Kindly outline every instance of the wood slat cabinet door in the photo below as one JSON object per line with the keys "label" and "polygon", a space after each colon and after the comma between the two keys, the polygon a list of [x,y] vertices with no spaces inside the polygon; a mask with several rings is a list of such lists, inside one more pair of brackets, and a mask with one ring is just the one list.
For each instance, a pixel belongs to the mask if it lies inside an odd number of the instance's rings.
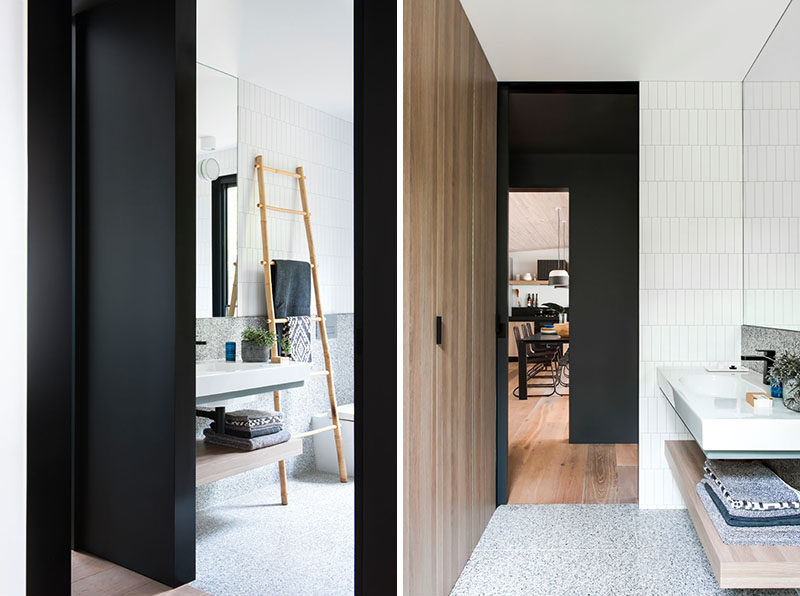
{"label": "wood slat cabinet door", "polygon": [[436,175],[439,165],[436,143],[436,21],[438,1],[413,0],[404,4],[404,21],[416,25],[404,27],[404,122],[403,127],[404,259],[403,324],[404,331],[404,435],[403,439],[404,495],[404,588],[407,595],[437,594],[436,578],[440,577],[440,532],[435,504],[440,483],[436,460],[437,372],[436,317],[439,313],[436,298],[438,286],[438,211],[436,199]]}
{"label": "wood slat cabinet door", "polygon": [[443,1],[439,3],[438,19],[440,27],[437,43],[437,152],[438,156],[436,198],[438,214],[438,303],[443,321],[442,343],[437,354],[438,379],[438,407],[441,414],[437,419],[437,467],[442,481],[437,494],[437,519],[441,533],[442,572],[436,594],[447,593],[468,559],[472,549],[473,417],[472,357],[473,349],[472,286],[473,272],[472,253],[474,173],[473,168],[474,82],[472,78],[475,54],[471,51],[470,28],[461,22],[462,10],[458,3]]}
{"label": "wood slat cabinet door", "polygon": [[[495,507],[494,383],[495,237],[496,81],[458,0],[407,0],[404,4],[404,296],[404,593],[409,596],[436,596],[449,594]],[[441,341],[437,345],[436,318],[441,317]]]}

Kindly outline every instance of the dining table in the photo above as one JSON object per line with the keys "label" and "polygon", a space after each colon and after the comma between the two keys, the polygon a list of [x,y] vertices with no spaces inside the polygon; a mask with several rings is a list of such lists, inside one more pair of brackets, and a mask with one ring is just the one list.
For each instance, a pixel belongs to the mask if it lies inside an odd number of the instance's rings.
{"label": "dining table", "polygon": [[518,349],[518,379],[519,393],[518,398],[521,400],[527,400],[528,394],[527,365],[527,344],[542,344],[553,345],[558,344],[563,352],[563,345],[569,343],[569,337],[562,337],[556,334],[543,334],[539,332],[528,336],[520,338],[517,345]]}

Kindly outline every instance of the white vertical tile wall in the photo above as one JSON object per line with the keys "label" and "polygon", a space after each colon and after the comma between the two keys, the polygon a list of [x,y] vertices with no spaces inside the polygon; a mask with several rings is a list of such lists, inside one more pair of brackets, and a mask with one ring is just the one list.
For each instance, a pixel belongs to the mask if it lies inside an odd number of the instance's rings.
{"label": "white vertical tile wall", "polygon": [[772,82],[743,82],[744,169],[744,324],[800,330],[800,81]]}
{"label": "white vertical tile wall", "polygon": [[657,388],[655,371],[658,366],[702,365],[723,362],[738,362],[740,355],[740,327],[742,320],[742,138],[741,83],[737,82],[641,82],[640,87],[640,276],[639,503],[642,508],[683,507],[683,503],[664,457],[664,440],[692,438]]}
{"label": "white vertical tile wall", "polygon": [[[240,79],[238,139],[239,147],[239,286],[240,316],[266,315],[266,309],[261,258],[260,219],[256,205],[258,201],[254,183],[254,160],[257,155],[263,155],[265,165],[293,172],[297,166],[303,166],[307,181],[308,196],[324,313],[353,313],[353,282],[354,237],[353,232],[353,124]],[[309,260],[303,217],[270,211],[268,228],[271,258]],[[300,201],[297,180],[287,176],[265,173],[265,183],[268,203],[282,207],[300,209]],[[394,197],[373,197],[372,200],[394,200]]]}
{"label": "white vertical tile wall", "polygon": [[[212,236],[211,221],[211,182],[201,178],[198,173],[196,181],[196,318],[207,318],[213,316],[212,275],[212,251],[211,240]],[[236,173],[237,163],[237,151],[235,147],[208,152],[200,152],[197,157],[198,165],[201,160],[212,158],[216,159],[220,166],[220,175],[227,175]]]}

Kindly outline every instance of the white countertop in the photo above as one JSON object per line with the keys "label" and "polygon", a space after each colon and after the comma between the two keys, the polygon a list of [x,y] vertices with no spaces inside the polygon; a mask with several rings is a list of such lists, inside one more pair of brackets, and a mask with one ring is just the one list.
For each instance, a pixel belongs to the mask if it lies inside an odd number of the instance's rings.
{"label": "white countertop", "polygon": [[657,372],[658,386],[703,451],[711,458],[746,458],[751,457],[800,458],[800,414],[785,408],[781,399],[774,399],[771,413],[756,412],[745,400],[746,393],[752,391],[769,393],[769,387],[762,383],[761,375],[754,372],[740,373],[711,373],[700,367],[658,367]]}
{"label": "white countertop", "polygon": [[310,375],[310,364],[301,362],[261,363],[229,362],[222,360],[196,362],[196,404],[208,404],[275,390],[280,390],[302,386]]}

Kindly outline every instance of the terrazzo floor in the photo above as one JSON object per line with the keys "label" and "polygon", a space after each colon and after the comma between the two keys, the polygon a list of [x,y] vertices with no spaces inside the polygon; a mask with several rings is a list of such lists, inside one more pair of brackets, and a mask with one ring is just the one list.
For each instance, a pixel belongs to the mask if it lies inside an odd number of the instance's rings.
{"label": "terrazzo floor", "polygon": [[497,509],[452,591],[450,596],[567,596],[613,595],[618,596],[796,596],[796,590],[722,590],[718,587],[686,510],[640,510],[637,505],[505,505]]}
{"label": "terrazzo floor", "polygon": [[213,596],[347,596],[354,593],[354,482],[340,483],[336,475],[315,473],[288,479],[289,505],[281,507],[278,487],[274,486],[242,495],[218,505],[197,512],[197,578],[191,585]]}

